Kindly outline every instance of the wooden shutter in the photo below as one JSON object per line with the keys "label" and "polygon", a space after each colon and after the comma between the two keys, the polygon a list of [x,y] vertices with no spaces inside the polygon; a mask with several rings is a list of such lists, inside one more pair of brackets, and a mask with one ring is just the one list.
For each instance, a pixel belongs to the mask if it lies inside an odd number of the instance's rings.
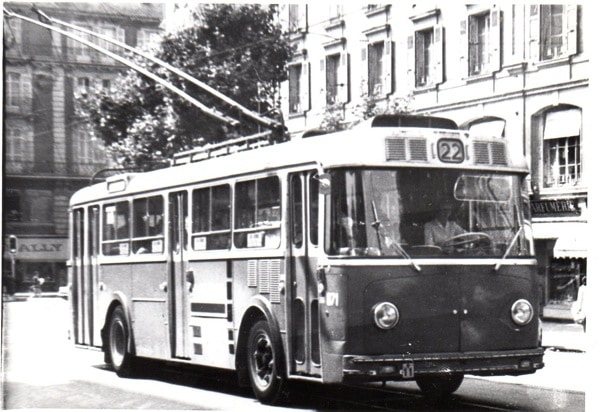
{"label": "wooden shutter", "polygon": [[533,62],[539,62],[539,52],[540,48],[539,44],[540,38],[540,5],[530,5],[529,8],[529,59]]}
{"label": "wooden shutter", "polygon": [[300,4],[298,7],[298,31],[302,33],[306,33],[308,31],[307,26],[308,28],[307,19],[307,12],[308,4]]}
{"label": "wooden shutter", "polygon": [[368,57],[369,53],[368,46],[361,49],[361,95],[362,96],[367,96],[369,92],[369,61]]}
{"label": "wooden shutter", "polygon": [[320,98],[324,106],[328,105],[328,77],[329,75],[327,70],[327,66],[326,59],[321,59],[319,62],[319,82],[323,82],[321,87],[319,88]]}
{"label": "wooden shutter", "polygon": [[415,61],[416,57],[415,48],[415,37],[416,36],[412,35],[407,37],[407,60],[406,58],[407,65],[407,70],[406,68],[407,76],[407,85],[409,90],[413,90],[415,87]]}
{"label": "wooden shutter", "polygon": [[310,110],[310,62],[302,62],[300,80],[300,103],[301,111],[305,112]]}
{"label": "wooden shutter", "polygon": [[350,86],[349,82],[350,80],[349,71],[350,63],[349,59],[350,57],[348,53],[342,52],[340,55],[340,65],[338,74],[339,92],[339,101],[343,103],[348,103],[350,100]]}
{"label": "wooden shutter", "polygon": [[491,65],[490,69],[494,72],[499,71],[501,67],[501,12],[495,4],[490,11],[490,36],[492,51],[491,61]]}
{"label": "wooden shutter", "polygon": [[467,78],[469,74],[469,50],[468,31],[467,20],[462,20],[460,23],[460,72],[462,78]]}
{"label": "wooden shutter", "polygon": [[567,50],[566,55],[570,56],[576,54],[578,50],[577,46],[578,38],[578,13],[577,8],[579,7],[575,4],[564,5],[566,9],[566,46]]}
{"label": "wooden shutter", "polygon": [[435,24],[433,28],[433,53],[434,57],[433,62],[434,67],[433,80],[435,84],[439,84],[443,83],[444,79],[444,30],[441,24]]}
{"label": "wooden shutter", "polygon": [[384,47],[383,54],[383,91],[382,89],[383,94],[388,95],[393,94],[393,49],[394,43],[389,39],[385,39],[383,47]]}

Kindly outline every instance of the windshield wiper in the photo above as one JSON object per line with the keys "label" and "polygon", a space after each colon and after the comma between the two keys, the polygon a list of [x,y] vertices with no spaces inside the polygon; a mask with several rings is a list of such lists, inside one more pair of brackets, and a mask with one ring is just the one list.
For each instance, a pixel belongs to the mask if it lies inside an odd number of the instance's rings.
{"label": "windshield wiper", "polygon": [[513,237],[502,257],[499,262],[495,265],[494,270],[497,271],[499,270],[503,263],[503,262],[506,258],[516,242],[523,229],[523,225],[521,225],[518,230]]}
{"label": "windshield wiper", "polygon": [[[391,237],[384,232],[383,234],[386,245],[390,245],[402,256],[409,261],[409,262],[417,271],[421,271],[421,267],[414,262],[412,258],[401,245],[397,242]],[[379,219],[377,210],[374,199],[371,203],[375,220],[375,221],[370,224],[376,230],[380,251],[381,249],[381,234],[380,232],[381,222]]]}

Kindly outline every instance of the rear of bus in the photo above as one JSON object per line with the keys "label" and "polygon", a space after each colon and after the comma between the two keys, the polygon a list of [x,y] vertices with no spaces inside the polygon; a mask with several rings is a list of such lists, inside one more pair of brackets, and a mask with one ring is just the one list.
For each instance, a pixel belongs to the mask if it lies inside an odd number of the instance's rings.
{"label": "rear of bus", "polygon": [[356,166],[345,165],[325,169],[330,191],[325,197],[325,257],[317,269],[322,307],[321,324],[324,382],[415,379],[423,391],[445,395],[457,389],[464,375],[530,374],[543,367],[539,316],[538,289],[526,180],[527,171],[521,166],[514,168],[502,141],[489,138],[465,140],[466,134],[457,132],[400,133],[391,132],[372,139],[372,150],[380,150],[386,162],[370,165],[368,160]]}

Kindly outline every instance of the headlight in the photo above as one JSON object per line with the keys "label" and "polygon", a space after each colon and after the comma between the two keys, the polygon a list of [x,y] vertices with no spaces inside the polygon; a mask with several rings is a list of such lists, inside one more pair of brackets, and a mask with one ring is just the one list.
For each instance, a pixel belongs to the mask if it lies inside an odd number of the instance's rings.
{"label": "headlight", "polygon": [[382,329],[386,330],[390,329],[394,327],[398,324],[400,318],[398,309],[394,304],[387,302],[382,302],[375,305],[373,309],[374,321],[377,326]]}
{"label": "headlight", "polygon": [[532,320],[533,316],[533,309],[531,304],[527,300],[523,299],[519,299],[513,303],[511,310],[511,314],[513,322],[520,326],[528,324]]}

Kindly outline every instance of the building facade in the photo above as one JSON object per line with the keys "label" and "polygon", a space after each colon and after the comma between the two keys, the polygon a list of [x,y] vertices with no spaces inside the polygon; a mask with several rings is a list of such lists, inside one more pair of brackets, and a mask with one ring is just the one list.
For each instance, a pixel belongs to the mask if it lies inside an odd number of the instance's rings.
{"label": "building facade", "polygon": [[[98,171],[111,165],[101,144],[93,140],[87,131],[85,120],[78,115],[76,96],[94,87],[110,90],[113,80],[125,68],[108,57],[78,42],[53,31],[19,19],[4,17],[4,89],[3,138],[4,158],[3,207],[3,232],[5,243],[3,258],[3,284],[6,291],[27,291],[36,272],[47,281],[42,285],[45,290],[55,290],[66,283],[66,261],[68,257],[68,202],[72,193],[90,182],[90,177]],[[159,33],[164,12],[162,5],[150,3],[129,4],[125,3],[44,3],[39,6],[49,16],[124,42],[132,46],[143,46],[154,40]],[[29,3],[5,3],[4,7],[16,13],[38,20]],[[121,53],[115,45],[69,30],[114,52]],[[16,251],[12,254],[5,244],[10,235],[17,237]]]}
{"label": "building facade", "polygon": [[476,4],[399,2],[385,5],[323,4],[316,3],[282,5],[280,15],[298,49],[289,67],[289,81],[282,85],[282,100],[287,126],[294,138],[299,138],[304,131],[320,127],[332,111],[344,122],[352,122],[370,107],[377,106],[382,110],[403,110],[452,118],[461,128],[505,136],[512,150],[525,155],[531,168],[530,182],[534,232],[539,264],[540,291],[543,296],[543,313],[545,317],[569,318],[571,304],[586,273],[587,263],[588,192],[590,155],[582,149],[591,144],[584,131],[590,124],[587,96],[589,92],[589,26],[584,5],[550,4]]}

